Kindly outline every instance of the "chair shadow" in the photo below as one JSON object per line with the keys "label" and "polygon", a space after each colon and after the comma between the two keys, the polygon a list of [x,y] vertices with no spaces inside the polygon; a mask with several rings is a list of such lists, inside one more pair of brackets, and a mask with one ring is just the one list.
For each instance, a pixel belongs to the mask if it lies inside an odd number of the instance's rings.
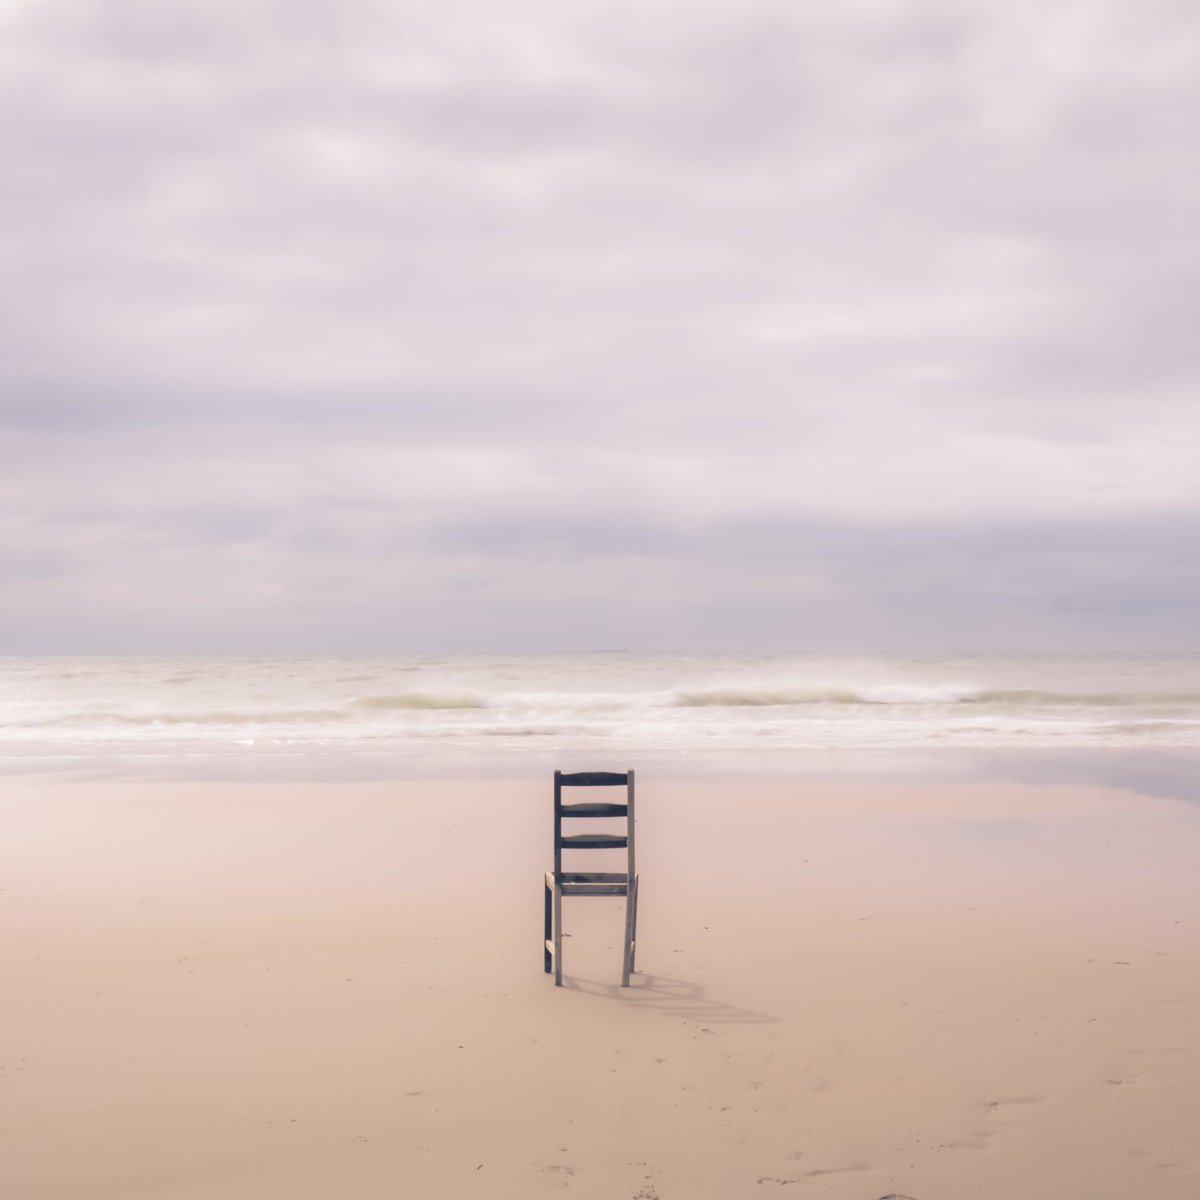
{"label": "chair shadow", "polygon": [[563,987],[617,1001],[630,1007],[656,1011],[667,1017],[673,1017],[705,1024],[739,1024],[778,1023],[778,1017],[709,998],[705,987],[697,983],[639,972],[632,976],[629,988],[564,974]]}

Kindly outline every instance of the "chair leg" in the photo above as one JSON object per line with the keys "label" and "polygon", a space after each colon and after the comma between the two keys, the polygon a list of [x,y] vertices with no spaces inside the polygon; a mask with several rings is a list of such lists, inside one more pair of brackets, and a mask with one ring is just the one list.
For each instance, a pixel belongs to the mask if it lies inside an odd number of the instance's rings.
{"label": "chair leg", "polygon": [[632,899],[633,907],[632,932],[630,958],[630,965],[631,971],[636,971],[637,932],[638,924],[638,876],[634,875],[633,884],[633,894]]}
{"label": "chair leg", "polygon": [[555,986],[562,986],[562,892],[556,876],[553,891],[553,926]]}
{"label": "chair leg", "polygon": [[626,893],[626,907],[625,936],[621,987],[629,986],[630,975],[633,967],[633,944],[635,920],[636,892],[636,881],[629,881]]}
{"label": "chair leg", "polygon": [[548,880],[544,880],[544,937],[543,941],[544,957],[544,973],[550,973],[552,966],[551,940],[552,936],[552,891]]}

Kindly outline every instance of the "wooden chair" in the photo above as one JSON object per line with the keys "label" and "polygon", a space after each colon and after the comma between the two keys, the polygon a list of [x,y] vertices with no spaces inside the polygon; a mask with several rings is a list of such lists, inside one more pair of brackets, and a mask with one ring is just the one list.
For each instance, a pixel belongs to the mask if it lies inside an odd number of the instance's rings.
{"label": "wooden chair", "polygon": [[[562,986],[562,897],[567,896],[626,896],[624,949],[621,986],[628,986],[631,972],[635,969],[638,881],[635,865],[634,771],[624,773],[588,772],[565,774],[556,770],[554,777],[554,869],[545,875],[544,969],[548,974],[553,967],[556,986]],[[627,849],[627,869],[622,872],[563,871],[562,851],[572,849]],[[564,787],[618,787],[626,788],[625,802],[592,802],[564,803],[562,797]],[[621,833],[563,833],[563,820],[625,817],[626,829]]]}

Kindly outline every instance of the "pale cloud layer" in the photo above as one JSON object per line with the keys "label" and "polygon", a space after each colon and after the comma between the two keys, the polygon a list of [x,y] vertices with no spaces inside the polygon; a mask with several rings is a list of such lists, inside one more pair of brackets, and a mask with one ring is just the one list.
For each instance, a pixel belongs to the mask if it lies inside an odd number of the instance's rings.
{"label": "pale cloud layer", "polygon": [[1198,647],[1200,476],[1199,18],[1191,2],[907,3],[407,3],[295,0],[31,0],[0,6],[1,237],[6,268],[0,304],[0,651],[646,647]]}

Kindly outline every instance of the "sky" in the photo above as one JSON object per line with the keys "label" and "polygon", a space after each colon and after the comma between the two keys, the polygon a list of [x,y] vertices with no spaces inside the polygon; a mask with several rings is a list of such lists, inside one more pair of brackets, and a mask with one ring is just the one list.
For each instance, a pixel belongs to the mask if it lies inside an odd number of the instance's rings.
{"label": "sky", "polygon": [[1192,0],[980,0],[974,3],[582,0],[425,3],[378,0],[0,0],[0,653],[640,650],[1200,649],[1200,13]]}

